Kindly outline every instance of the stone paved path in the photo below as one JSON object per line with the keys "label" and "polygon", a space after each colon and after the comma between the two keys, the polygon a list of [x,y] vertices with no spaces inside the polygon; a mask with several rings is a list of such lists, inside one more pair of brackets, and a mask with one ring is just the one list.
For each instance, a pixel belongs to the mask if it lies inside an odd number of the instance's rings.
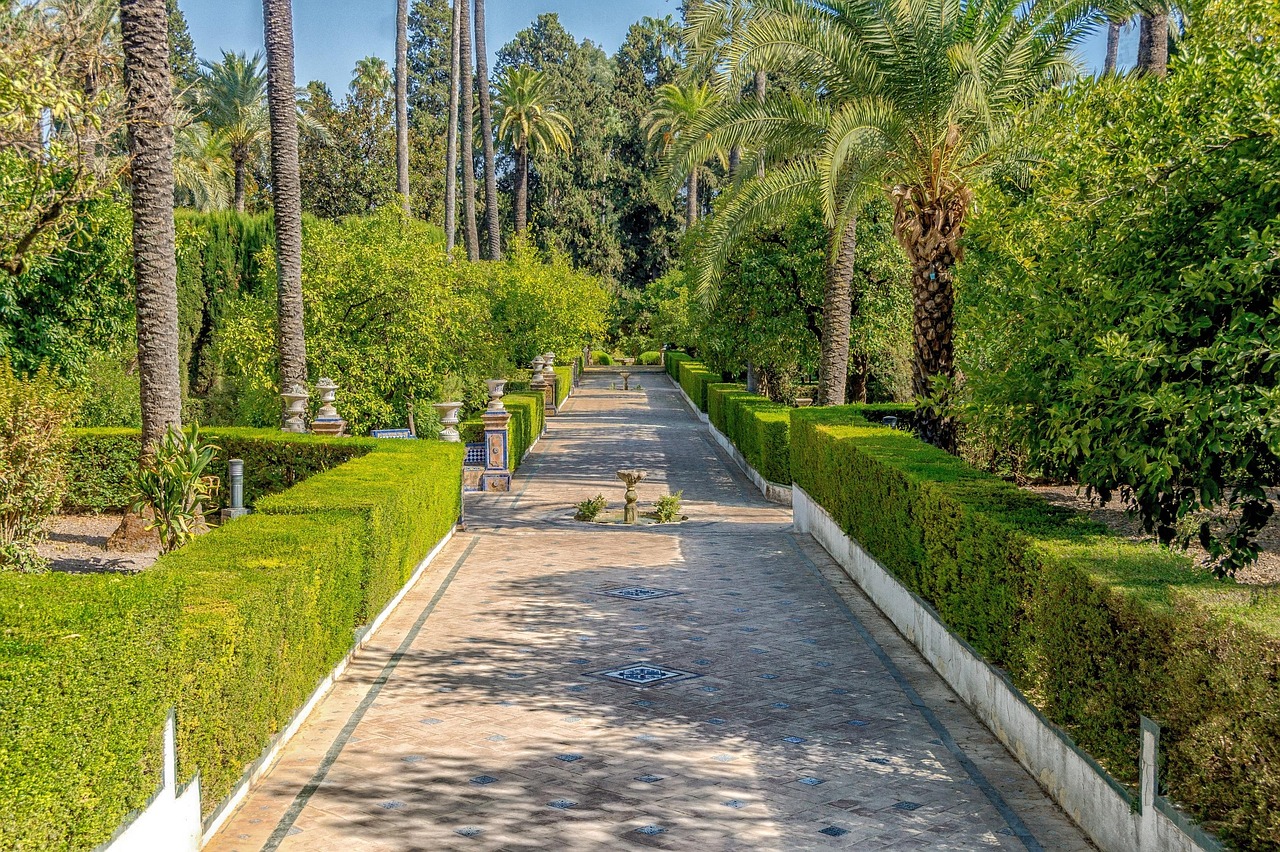
{"label": "stone paved path", "polygon": [[[812,541],[792,535],[789,510],[766,503],[713,445],[664,374],[640,374],[641,392],[613,391],[609,373],[592,373],[530,457],[510,496],[468,498],[468,523],[312,717],[272,771],[207,848],[219,852],[263,850],[608,850],[641,847],[708,850],[901,849],[1090,849],[1076,829]],[[614,471],[631,465],[648,469],[641,502],[683,488],[688,522],[675,526],[634,529],[581,525],[571,520],[571,504],[599,493],[621,499]],[[646,687],[610,675],[631,668],[630,677],[662,677]]]}

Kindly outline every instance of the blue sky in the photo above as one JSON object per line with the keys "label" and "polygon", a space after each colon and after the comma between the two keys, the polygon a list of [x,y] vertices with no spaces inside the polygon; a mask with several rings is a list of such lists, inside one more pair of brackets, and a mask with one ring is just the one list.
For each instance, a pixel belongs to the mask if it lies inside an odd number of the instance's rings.
{"label": "blue sky", "polygon": [[[357,59],[373,54],[391,61],[394,49],[394,0],[293,0],[295,22],[296,69],[299,85],[314,79],[324,80],[337,95],[345,91]],[[678,15],[678,0],[540,0],[530,3],[507,0],[486,0],[489,48],[491,55],[542,12],[557,11],[564,26],[580,40],[587,37],[611,53],[620,45],[630,24],[644,16]],[[179,0],[202,59],[217,59],[221,49],[253,53],[262,49],[262,0]],[[1093,69],[1101,66],[1106,33],[1098,33],[1083,49],[1085,64]],[[1122,57],[1132,57],[1136,50],[1136,32],[1127,32],[1122,47]]]}

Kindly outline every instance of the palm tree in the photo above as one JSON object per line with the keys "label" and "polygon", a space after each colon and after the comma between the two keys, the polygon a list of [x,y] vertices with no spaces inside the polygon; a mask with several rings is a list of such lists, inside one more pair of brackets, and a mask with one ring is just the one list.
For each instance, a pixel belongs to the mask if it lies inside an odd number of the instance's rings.
{"label": "palm tree", "polygon": [[1166,76],[1169,54],[1170,22],[1176,7],[1168,0],[1135,0],[1134,4],[1141,15],[1140,33],[1137,66],[1140,73],[1161,77]]}
{"label": "palm tree", "polygon": [[[726,50],[726,66],[736,74],[777,69],[821,94],[830,107],[818,155],[805,133],[788,117],[785,99],[766,101],[756,118],[730,122],[723,131],[708,123],[694,126],[694,135],[708,134],[707,144],[753,143],[775,155],[792,143],[796,159],[786,171],[772,168],[751,192],[764,199],[773,191],[784,196],[807,171],[810,187],[823,186],[826,216],[836,231],[848,226],[860,198],[869,190],[885,189],[895,210],[894,231],[911,264],[913,295],[913,390],[919,399],[942,401],[954,372],[953,274],[973,197],[974,182],[1014,150],[1013,116],[1038,93],[1077,74],[1071,51],[1097,18],[1084,0],[875,0],[853,5],[815,0],[759,0],[743,32]],[[924,437],[946,449],[955,449],[955,426],[939,405],[927,405],[921,415]],[[684,159],[694,163],[707,147],[695,144]]]}
{"label": "palm tree", "polygon": [[521,236],[527,226],[529,169],[531,155],[559,151],[569,152],[572,148],[573,126],[569,119],[551,102],[547,87],[548,77],[542,72],[523,66],[507,72],[497,83],[497,104],[499,119],[497,135],[513,147],[516,155],[515,234]]}
{"label": "palm tree", "polygon": [[270,131],[266,101],[266,77],[263,71],[261,53],[249,58],[245,54],[223,51],[222,62],[202,62],[203,72],[196,96],[201,119],[215,133],[223,138],[229,147],[234,173],[234,194],[233,205],[239,213],[245,210],[245,189],[248,160],[269,137]]}
{"label": "palm tree", "polygon": [[447,254],[451,257],[456,242],[457,172],[460,93],[461,19],[461,7],[465,0],[453,0],[453,18],[451,30],[450,73],[450,91],[447,138],[446,144],[445,205],[444,216]]}
{"label": "palm tree", "polygon": [[278,346],[282,386],[287,388],[295,384],[305,384],[307,378],[305,338],[303,324],[302,277],[301,261],[302,241],[301,195],[298,154],[298,124],[291,0],[263,0],[265,40],[268,62],[268,95],[271,135],[272,192],[277,243]]}
{"label": "palm tree", "polygon": [[475,0],[475,40],[477,71],[477,87],[480,101],[481,135],[484,161],[486,218],[489,243],[489,255],[491,260],[501,260],[501,239],[499,219],[496,172],[496,160],[490,85],[487,63],[487,51],[484,0]]}
{"label": "palm tree", "polygon": [[173,169],[176,195],[180,202],[203,212],[224,209],[231,203],[233,171],[230,148],[223,135],[212,131],[205,123],[188,121],[180,124],[176,132]]}
{"label": "palm tree", "polygon": [[[721,105],[721,98],[707,83],[687,84],[667,83],[656,91],[656,105],[644,120],[649,139],[659,138],[662,152],[667,152],[678,139]],[[687,170],[687,190],[686,225],[691,228],[697,222],[699,211],[698,194],[699,174],[703,167],[700,162]],[[724,160],[722,151],[741,149],[735,144],[727,149],[719,148],[714,151],[715,157]]]}
{"label": "palm tree", "polygon": [[460,119],[461,161],[463,181],[464,240],[469,261],[479,260],[478,231],[477,223],[474,151],[474,80],[472,70],[472,18],[469,3],[465,0],[457,0],[461,6],[460,53],[460,82],[461,88]]}
{"label": "palm tree", "polygon": [[1108,32],[1106,52],[1103,72],[1105,76],[1112,76],[1117,72],[1119,44],[1122,29],[1131,21],[1137,10],[1134,0],[1105,0],[1098,5],[1099,10],[1105,17]]}
{"label": "palm tree", "polygon": [[381,100],[386,97],[393,84],[392,76],[385,61],[375,56],[366,56],[356,62],[350,87],[352,94],[367,101]]}
{"label": "palm tree", "polygon": [[136,306],[143,454],[149,454],[167,431],[181,425],[181,404],[175,247],[173,156],[174,141],[173,102],[168,53],[167,12],[165,0],[120,0],[120,23],[123,46],[128,139],[131,164]]}
{"label": "palm tree", "polygon": [[401,198],[402,209],[406,216],[411,215],[409,179],[408,120],[407,93],[408,63],[407,55],[408,45],[408,0],[397,0],[396,31],[396,40],[395,105],[397,140],[397,191]]}

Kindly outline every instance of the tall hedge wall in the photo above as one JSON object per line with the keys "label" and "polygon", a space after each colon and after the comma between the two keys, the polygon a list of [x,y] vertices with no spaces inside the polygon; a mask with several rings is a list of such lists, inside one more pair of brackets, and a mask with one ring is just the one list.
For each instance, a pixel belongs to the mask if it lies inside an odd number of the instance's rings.
{"label": "tall hedge wall", "polygon": [[0,848],[88,850],[107,839],[130,811],[145,805],[159,781],[161,730],[168,709],[176,706],[181,781],[200,771],[206,813],[219,803],[352,644],[354,631],[390,597],[411,568],[456,521],[460,507],[462,446],[428,441],[380,441],[364,455],[259,503],[259,512],[206,534],[137,576],[0,574]]}
{"label": "tall hedge wall", "polygon": [[563,367],[555,367],[554,370],[557,377],[556,404],[558,409],[566,401],[573,387],[574,368],[570,366]]}
{"label": "tall hedge wall", "polygon": [[1170,795],[1230,842],[1247,849],[1280,849],[1280,674],[1280,595],[1218,582],[1177,554],[1111,537],[1104,528],[979,471],[903,432],[871,425],[852,408],[798,410],[793,414],[791,467],[795,481],[906,586],[931,604],[946,624],[993,663],[1009,671],[1016,685],[1115,776],[1132,785],[1136,780],[1139,713],[1164,725],[1165,778]]}

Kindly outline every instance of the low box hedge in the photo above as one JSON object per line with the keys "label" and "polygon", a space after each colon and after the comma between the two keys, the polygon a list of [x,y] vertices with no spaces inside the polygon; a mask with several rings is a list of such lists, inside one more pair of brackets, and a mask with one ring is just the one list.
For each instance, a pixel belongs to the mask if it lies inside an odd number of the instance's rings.
{"label": "low box hedge", "polygon": [[1010,675],[1016,686],[1124,784],[1136,783],[1140,713],[1163,725],[1164,779],[1171,797],[1190,810],[1222,838],[1244,849],[1276,849],[1280,843],[1280,639],[1280,594],[1216,581],[1178,554],[1114,537],[1101,526],[975,469],[902,431],[871,425],[856,408],[802,409],[793,413],[791,465],[794,480],[901,582],[932,605],[949,628]]}
{"label": "low box hedge", "polygon": [[567,399],[573,387],[574,371],[573,367],[569,366],[563,367],[555,367],[554,371],[557,377],[556,398],[556,405],[558,409]]}
{"label": "low box hedge", "polygon": [[679,363],[679,374],[678,381],[688,397],[700,411],[707,412],[707,396],[706,392],[708,385],[721,382],[721,376],[708,370],[700,362],[686,360]]}
{"label": "low box hedge", "polygon": [[675,351],[667,351],[665,358],[665,370],[672,378],[679,382],[679,368],[682,363],[692,360],[691,356],[683,352]]}
{"label": "low box hedge", "polygon": [[708,416],[712,424],[724,434],[743,456],[747,463],[769,481],[787,485],[791,484],[789,431],[791,408],[775,403],[764,397],[747,392],[742,385],[733,383],[711,383],[706,386]]}
{"label": "low box hedge", "polygon": [[[330,469],[367,452],[375,445],[371,438],[334,439],[287,433],[278,430],[231,427],[202,429],[206,437],[222,449],[210,473],[224,478],[222,500],[227,499],[226,463],[231,457],[245,460],[245,503],[251,508],[258,498],[284,490],[319,472]],[[132,501],[132,478],[138,462],[140,433],[137,429],[74,429],[68,460],[68,488],[63,503],[63,511],[124,512]]]}
{"label": "low box hedge", "polygon": [[88,850],[107,839],[131,811],[146,804],[159,782],[162,723],[169,707],[177,707],[180,782],[200,773],[206,815],[217,806],[352,645],[356,629],[379,609],[459,515],[463,447],[431,441],[377,441],[359,458],[315,476],[291,490],[260,500],[258,513],[211,531],[137,576],[0,574],[0,848]]}

